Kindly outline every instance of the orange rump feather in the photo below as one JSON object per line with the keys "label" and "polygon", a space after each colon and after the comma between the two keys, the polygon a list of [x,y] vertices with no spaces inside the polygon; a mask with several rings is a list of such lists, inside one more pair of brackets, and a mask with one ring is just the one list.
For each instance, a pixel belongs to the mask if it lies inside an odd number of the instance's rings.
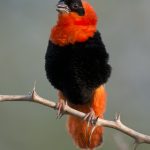
{"label": "orange rump feather", "polygon": [[[92,126],[90,125],[89,129],[87,126],[87,122],[82,119],[73,116],[69,116],[68,121],[68,125],[67,123],[68,129],[68,130],[70,134],[74,140],[75,144],[79,147],[83,149],[93,149],[101,144],[102,144],[103,127],[96,127],[96,128],[92,134],[91,136],[91,134]],[[103,115],[105,111],[106,103],[106,92],[104,86],[100,86],[100,87],[96,89],[93,95],[93,97],[91,103],[91,107],[95,113],[95,115],[101,118],[103,118]],[[72,107],[75,109],[83,112],[86,113],[90,112],[90,108],[89,105],[72,105],[71,103],[71,107]],[[87,130],[88,128],[88,132]]]}

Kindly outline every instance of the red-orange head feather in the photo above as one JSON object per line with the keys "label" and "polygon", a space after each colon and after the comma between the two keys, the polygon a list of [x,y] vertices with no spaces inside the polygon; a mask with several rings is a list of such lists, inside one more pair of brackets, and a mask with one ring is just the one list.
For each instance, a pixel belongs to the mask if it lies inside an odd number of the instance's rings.
{"label": "red-orange head feather", "polygon": [[83,6],[84,8],[85,14],[82,16],[79,15],[75,12],[63,13],[59,13],[58,15],[58,19],[57,23],[53,28],[51,32],[50,39],[53,43],[58,45],[61,46],[67,45],[69,44],[73,44],[76,42],[83,42],[87,40],[88,38],[93,36],[96,31],[97,21],[97,16],[93,8],[88,2],[84,1],[82,1]]}

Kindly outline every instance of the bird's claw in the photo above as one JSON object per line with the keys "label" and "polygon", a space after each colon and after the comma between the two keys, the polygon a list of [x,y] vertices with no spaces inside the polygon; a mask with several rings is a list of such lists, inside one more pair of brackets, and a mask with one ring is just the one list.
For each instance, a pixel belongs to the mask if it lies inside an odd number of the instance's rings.
{"label": "bird's claw", "polygon": [[60,101],[56,104],[56,109],[58,110],[57,113],[57,117],[55,118],[59,119],[63,116],[65,112],[64,109],[67,104],[67,102],[65,102],[65,101],[61,99],[62,100],[58,100]]}
{"label": "bird's claw", "polygon": [[97,116],[95,116],[95,112],[91,109],[91,111],[85,115],[84,120],[86,120],[88,123],[88,127],[91,123],[91,125],[95,126],[97,121],[99,117]]}

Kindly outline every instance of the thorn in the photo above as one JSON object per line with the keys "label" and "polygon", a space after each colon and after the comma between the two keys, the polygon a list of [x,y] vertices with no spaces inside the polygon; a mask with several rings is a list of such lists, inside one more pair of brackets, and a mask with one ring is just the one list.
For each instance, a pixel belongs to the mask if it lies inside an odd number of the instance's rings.
{"label": "thorn", "polygon": [[37,95],[36,91],[35,90],[36,84],[36,80],[35,80],[33,89],[31,93],[33,101],[35,99],[35,95]]}
{"label": "thorn", "polygon": [[33,91],[35,91],[36,84],[36,80],[35,79],[34,84]]}
{"label": "thorn", "polygon": [[135,142],[133,144],[133,150],[137,150],[138,146],[139,146],[139,142],[135,140]]}
{"label": "thorn", "polygon": [[121,117],[120,113],[116,113],[115,118],[116,123],[118,120],[119,122]]}

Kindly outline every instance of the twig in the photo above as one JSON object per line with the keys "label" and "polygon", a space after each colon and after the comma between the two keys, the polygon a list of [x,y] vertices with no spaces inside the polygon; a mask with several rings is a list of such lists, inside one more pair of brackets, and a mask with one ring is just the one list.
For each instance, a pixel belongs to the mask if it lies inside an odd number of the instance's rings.
{"label": "twig", "polygon": [[[114,121],[111,121],[99,118],[96,123],[96,126],[102,126],[115,129],[118,130],[131,137],[135,140],[135,150],[137,147],[137,145],[144,143],[150,144],[150,136],[140,133],[126,126],[121,122],[120,118],[120,114],[117,114]],[[39,96],[36,92],[34,87],[33,91],[30,94],[26,95],[0,95],[0,102],[13,101],[25,101],[38,103],[51,108],[56,109],[56,103],[52,101],[50,101]],[[67,114],[72,115],[78,117],[82,119],[84,118],[86,114],[82,112],[76,110],[72,108],[67,105],[66,104],[64,110],[65,114]]]}

